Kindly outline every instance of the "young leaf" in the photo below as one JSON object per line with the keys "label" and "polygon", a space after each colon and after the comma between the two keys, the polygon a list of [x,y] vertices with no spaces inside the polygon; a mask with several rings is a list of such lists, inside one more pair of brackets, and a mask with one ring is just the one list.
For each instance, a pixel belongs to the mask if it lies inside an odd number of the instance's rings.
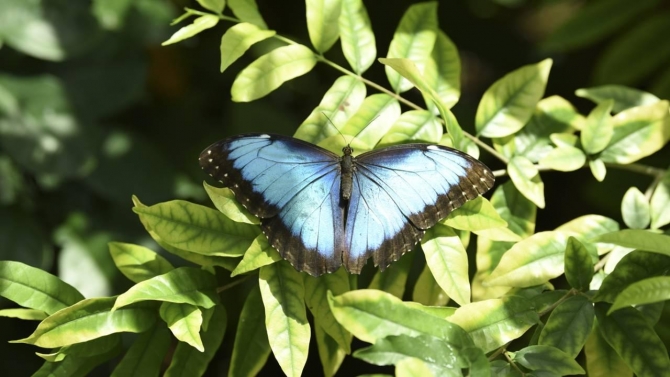
{"label": "young leaf", "polygon": [[[404,14],[390,44],[387,58],[403,58],[408,59],[419,65],[421,72],[432,51],[435,43],[438,28],[437,21],[437,1],[413,4]],[[402,78],[398,72],[388,66],[385,68],[387,77],[392,88],[398,93],[411,89],[412,84]]]}
{"label": "young leaf", "polygon": [[189,304],[206,308],[210,308],[214,306],[218,300],[215,290],[216,288],[216,280],[212,274],[203,270],[190,267],[180,267],[169,272],[141,282],[132,287],[126,292],[118,296],[114,305],[115,310],[134,303],[147,300]]}
{"label": "young leaf", "polygon": [[609,143],[613,135],[612,119],[610,113],[614,104],[613,100],[608,100],[603,102],[593,109],[587,118],[586,122],[581,134],[581,143],[585,151],[589,154],[595,154],[602,151]]}
{"label": "young leaf", "polygon": [[670,223],[670,170],[664,174],[662,179],[655,188],[650,200],[651,222],[651,228],[656,229],[660,228]]}
{"label": "young leaf", "polygon": [[641,280],[626,287],[617,297],[609,311],[608,314],[616,310],[629,306],[635,306],[665,301],[670,300],[670,277],[664,276],[659,276]]}
{"label": "young leaf", "polygon": [[567,245],[564,258],[565,262],[565,272],[566,278],[571,286],[575,289],[585,292],[589,290],[590,283],[593,277],[593,272],[594,268],[590,253],[577,238],[570,236]]}
{"label": "young leaf", "polygon": [[537,168],[531,161],[524,157],[520,156],[516,156],[511,159],[508,164],[508,172],[512,181],[518,190],[527,198],[539,207],[544,208],[545,206],[544,191],[544,185],[542,181]]}
{"label": "young leaf", "polygon": [[163,302],[159,311],[161,318],[165,321],[175,337],[180,341],[189,344],[200,352],[204,352],[202,341],[199,334],[200,329],[203,322],[203,318],[202,311],[196,306],[188,304],[180,304],[168,302]]}
{"label": "young leaf", "polygon": [[623,360],[601,335],[597,320],[583,350],[586,357],[586,370],[589,376],[608,377],[628,377],[633,375],[633,373]]}
{"label": "young leaf", "polygon": [[457,309],[455,313],[449,317],[448,321],[457,324],[471,336],[476,346],[487,352],[491,351],[521,336],[532,326],[538,322],[539,318],[530,301],[520,297],[508,297],[501,299],[491,299],[468,304]]}
{"label": "young leaf", "polygon": [[595,179],[600,182],[604,181],[606,174],[606,168],[605,164],[602,160],[598,158],[599,159],[589,160],[589,167]]}
{"label": "young leaf", "polygon": [[388,336],[404,334],[409,336],[430,335],[444,340],[457,347],[470,346],[472,342],[465,331],[459,327],[443,319],[418,309],[410,307],[391,294],[376,290],[361,289],[348,292],[336,297],[329,293],[328,298],[331,309],[337,321],[358,338],[369,343],[374,343],[380,339]]}
{"label": "young leaf", "polygon": [[197,34],[205,30],[216,26],[219,20],[218,16],[212,15],[204,15],[195,19],[192,24],[183,27],[176,32],[166,41],[162,43],[162,46],[173,44],[192,37]]}
{"label": "young leaf", "polygon": [[256,237],[256,238],[251,245],[240,262],[231,273],[231,277],[232,277],[255,270],[259,268],[282,260],[282,258],[277,251],[271,247],[265,235],[261,234]]}
{"label": "young leaf", "polygon": [[307,320],[304,301],[304,289],[303,277],[287,261],[282,261],[261,268],[259,278],[261,293],[265,309],[265,321],[270,345],[277,361],[287,376],[301,376],[307,357],[311,333],[309,324]]}
{"label": "young leaf", "polygon": [[425,255],[427,264],[433,276],[440,286],[448,296],[462,306],[470,302],[470,288],[468,272],[468,261],[467,254],[460,240],[453,230],[446,225],[437,224],[428,230],[422,241],[421,245]]}
{"label": "young leaf", "polygon": [[552,62],[550,58],[539,63],[522,67],[506,75],[494,83],[484,94],[478,106],[475,123],[477,133],[482,136],[492,138],[498,138],[510,135],[520,130],[530,119],[538,102],[543,96]]}
{"label": "young leaf", "polygon": [[[381,93],[371,95],[364,100],[359,109],[340,130],[343,135],[354,137],[357,143],[354,147],[357,153],[361,153],[372,149],[381,139],[397,120],[401,113],[399,102],[394,98],[386,94]],[[337,146],[332,148],[337,148],[337,152],[341,152],[342,144],[342,137],[339,135],[334,135],[329,138],[322,141],[319,145],[326,146],[336,141]]]}
{"label": "young leaf", "polygon": [[670,257],[670,236],[655,233],[644,230],[630,229],[625,229],[619,231],[601,235],[596,240],[599,242],[607,242],[626,247],[663,254]]}
{"label": "young leaf", "polygon": [[594,306],[599,325],[600,334],[616,351],[637,376],[659,376],[667,373],[670,368],[670,360],[665,346],[653,328],[639,311],[633,308],[625,308],[607,315],[609,304],[598,303]]}
{"label": "young leaf", "polygon": [[367,289],[375,289],[389,293],[401,299],[404,295],[405,289],[407,284],[407,280],[415,253],[406,253],[397,261],[383,271],[377,271],[374,276]]}
{"label": "young leaf", "polygon": [[541,370],[563,376],[564,375],[585,374],[583,368],[571,357],[562,351],[554,347],[542,345],[525,347],[519,351],[515,352],[514,361],[531,370]]}
{"label": "young leaf", "polygon": [[634,251],[624,256],[619,262],[616,267],[603,281],[598,292],[593,299],[595,301],[603,301],[613,303],[618,295],[625,289],[632,284],[647,278],[665,275],[670,267],[670,257],[664,255],[640,251]]}
{"label": "young leaf", "polygon": [[585,344],[593,326],[595,315],[592,303],[585,296],[577,295],[569,298],[557,306],[551,313],[544,327],[541,332],[538,342],[539,345],[552,346],[558,348],[572,358],[576,358]]}
{"label": "young leaf", "polygon": [[348,275],[343,267],[333,273],[323,275],[317,278],[309,276],[305,276],[305,302],[316,320],[317,317],[321,327],[328,335],[333,340],[348,354],[350,353],[351,334],[342,327],[336,320],[330,308],[327,298],[327,292],[330,291],[335,295],[339,295],[350,290]]}
{"label": "young leaf", "polygon": [[486,198],[480,196],[465,203],[460,207],[453,211],[443,222],[444,224],[460,230],[464,230],[475,231],[494,228],[505,227],[508,225],[506,221],[502,219],[493,206]]}
{"label": "young leaf", "polygon": [[306,0],[307,24],[310,39],[316,50],[322,54],[329,50],[339,37],[339,27],[338,22],[341,10],[341,0]]}
{"label": "young leaf", "polygon": [[264,30],[251,23],[242,22],[231,27],[226,31],[222,37],[220,45],[221,62],[220,65],[220,72],[224,71],[240,57],[254,44],[274,36],[276,32],[272,30]]}
{"label": "young leaf", "polygon": [[639,106],[651,105],[661,100],[654,95],[637,89],[619,85],[604,85],[592,88],[578,89],[575,93],[576,96],[589,99],[598,104],[602,104],[610,99],[614,101],[612,111],[616,113],[623,111],[627,109]]}
{"label": "young leaf", "polygon": [[336,134],[339,128],[345,125],[348,120],[357,112],[364,100],[366,95],[366,88],[364,83],[354,77],[348,76],[340,76],[328,90],[319,104],[302,123],[295,132],[294,137],[300,139],[316,144],[329,137]]}
{"label": "young leaf", "polygon": [[403,113],[400,116],[380,141],[378,146],[388,146],[409,141],[413,141],[438,144],[442,136],[442,126],[437,119],[431,112],[424,110],[411,110]]}
{"label": "young leaf", "polygon": [[236,222],[251,224],[259,224],[260,220],[251,214],[236,200],[233,191],[226,187],[218,187],[212,186],[203,181],[204,188],[216,208],[230,219]]}
{"label": "young leaf", "polygon": [[377,52],[375,42],[375,37],[372,31],[368,14],[362,0],[341,0],[342,7],[339,19],[339,25],[340,37],[343,53],[346,59],[354,72],[360,75],[366,71],[374,61]]}
{"label": "young leaf", "polygon": [[541,159],[539,160],[539,164],[553,169],[558,171],[562,171],[566,172],[578,170],[586,163],[586,155],[578,148],[568,146],[564,146],[552,150]]}
{"label": "young leaf", "polygon": [[267,26],[259,12],[258,7],[255,0],[228,0],[227,2],[234,15],[242,21],[254,24],[262,29],[267,29]]}
{"label": "young leaf", "polygon": [[197,0],[200,5],[204,8],[212,11],[216,13],[222,13],[225,7],[225,0]]}
{"label": "young leaf", "polygon": [[250,376],[257,375],[265,363],[271,351],[266,328],[265,327],[265,317],[260,290],[258,287],[254,287],[247,297],[244,303],[237,327],[228,376],[233,377]]}
{"label": "young leaf", "polygon": [[428,265],[425,265],[415,284],[413,291],[412,298],[413,301],[427,306],[443,306],[447,304],[449,300],[448,296],[436,281],[432,274]]}
{"label": "young leaf", "polygon": [[142,206],[134,206],[133,211],[139,215],[142,222],[158,235],[162,241],[178,248],[205,255],[214,256],[241,256],[259,233],[258,228],[252,225],[234,222],[220,212],[210,208],[179,200],[169,201],[148,207]]}
{"label": "young leaf", "polygon": [[[436,38],[433,50],[426,62],[423,74],[426,84],[433,89],[446,108],[449,109],[457,102],[460,96],[460,87],[461,65],[457,48],[444,32],[438,29]],[[433,110],[433,114],[437,110],[433,101],[424,95],[428,108]]]}
{"label": "young leaf", "polygon": [[612,120],[614,131],[610,144],[599,155],[603,162],[611,162],[621,164],[629,164],[654,153],[663,147],[670,138],[670,117],[668,113],[669,102],[665,100],[651,105],[635,107],[621,112],[614,116]]}
{"label": "young leaf", "polygon": [[497,267],[483,283],[485,286],[500,285],[515,287],[528,287],[543,284],[553,278],[560,276],[564,270],[563,266],[564,254],[567,243],[567,236],[561,232],[552,231],[538,233],[516,244],[504,254]]}
{"label": "young leaf", "polygon": [[0,261],[0,295],[14,302],[23,307],[42,311],[50,315],[58,311],[74,304],[84,299],[83,295],[74,288],[53,275],[34,267],[29,266],[19,262],[11,261]]}
{"label": "young leaf", "polygon": [[636,229],[645,229],[650,223],[650,205],[644,194],[635,187],[630,187],[625,194],[621,204],[621,209],[623,220],[629,228]]}
{"label": "young leaf", "polygon": [[16,308],[10,309],[0,309],[0,317],[15,318],[25,320],[36,320],[41,321],[49,316],[43,311],[34,309]]}
{"label": "young leaf", "polygon": [[156,318],[155,311],[149,308],[141,307],[134,307],[124,308],[112,311],[115,297],[85,299],[50,316],[39,324],[36,330],[29,337],[15,342],[32,344],[45,348],[54,348],[87,341],[120,332],[133,332],[138,333],[148,330],[155,322]]}
{"label": "young leaf", "polygon": [[347,353],[339,346],[338,342],[325,332],[317,319],[315,317],[315,337],[317,344],[319,356],[324,372],[324,376],[329,377],[335,376]]}
{"label": "young leaf", "polygon": [[204,374],[210,361],[212,360],[222,341],[225,333],[227,322],[227,316],[225,308],[217,304],[209,325],[207,331],[201,330],[200,335],[204,349],[204,353],[199,351],[185,343],[179,342],[173,354],[171,363],[164,375],[165,377],[188,376],[198,377]]}
{"label": "young leaf", "polygon": [[232,100],[236,102],[249,102],[263,97],[270,93],[281,86],[285,82],[308,73],[315,66],[317,61],[316,56],[310,49],[303,45],[296,44],[277,48],[257,59],[238,74],[231,88]]}
{"label": "young leaf", "polygon": [[122,359],[116,367],[111,375],[113,377],[140,377],[154,375],[158,374],[162,363],[170,345],[170,332],[162,325],[156,325],[151,329],[140,334]]}
{"label": "young leaf", "polygon": [[132,281],[136,283],[143,281],[168,272],[174,268],[167,260],[152,250],[142,246],[124,243],[113,242],[109,244],[109,250],[115,264],[122,274]]}

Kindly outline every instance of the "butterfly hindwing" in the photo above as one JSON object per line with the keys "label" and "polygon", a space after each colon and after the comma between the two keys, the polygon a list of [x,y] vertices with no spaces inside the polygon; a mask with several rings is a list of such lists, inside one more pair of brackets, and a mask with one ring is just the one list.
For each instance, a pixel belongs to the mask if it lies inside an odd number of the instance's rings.
{"label": "butterfly hindwing", "polygon": [[340,168],[338,156],[317,146],[296,139],[272,135],[249,134],[233,137],[214,144],[201,153],[200,164],[206,172],[232,190],[240,202],[253,214],[261,219],[261,226],[272,246],[298,269],[316,275],[334,271],[341,265],[341,244],[343,228],[342,209],[340,205]]}

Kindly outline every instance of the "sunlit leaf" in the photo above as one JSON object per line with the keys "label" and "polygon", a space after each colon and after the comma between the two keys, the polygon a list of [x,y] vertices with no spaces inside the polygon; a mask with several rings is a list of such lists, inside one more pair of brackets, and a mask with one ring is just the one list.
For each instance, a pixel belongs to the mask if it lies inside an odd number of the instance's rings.
{"label": "sunlit leaf", "polygon": [[435,376],[431,370],[428,366],[428,364],[420,359],[411,357],[407,357],[400,360],[396,363],[395,376],[398,377],[433,377]]}
{"label": "sunlit leaf", "polygon": [[315,49],[321,53],[328,51],[337,40],[339,36],[339,27],[338,22],[342,6],[340,0],[306,0],[307,17],[307,26],[311,42]]}
{"label": "sunlit leaf", "polygon": [[44,312],[40,310],[35,309],[15,308],[10,309],[0,309],[0,317],[15,318],[25,320],[36,320],[41,321],[49,316]]}
{"label": "sunlit leaf", "polygon": [[597,181],[601,182],[605,179],[606,173],[606,167],[604,162],[600,159],[596,159],[594,160],[589,160],[589,167],[594,177]]}
{"label": "sunlit leaf", "polygon": [[539,160],[539,164],[553,169],[559,171],[569,172],[580,169],[586,162],[586,155],[580,149],[573,147],[566,146],[553,149],[542,158]]}
{"label": "sunlit leaf", "polygon": [[254,24],[259,27],[263,29],[267,29],[267,26],[259,12],[258,7],[255,0],[227,0],[227,3],[234,15],[242,21]]}
{"label": "sunlit leaf", "polygon": [[611,243],[622,246],[641,250],[654,252],[670,256],[670,236],[655,233],[644,230],[630,229],[625,229],[619,231],[605,234],[598,237],[596,241]]}
{"label": "sunlit leaf", "polygon": [[161,318],[165,321],[175,337],[180,341],[188,344],[201,352],[205,351],[199,333],[203,320],[202,311],[196,306],[188,304],[182,304],[167,302],[163,302],[159,311]]}
{"label": "sunlit leaf", "polygon": [[537,168],[531,161],[526,158],[521,156],[517,156],[512,158],[509,162],[507,167],[510,178],[516,187],[522,194],[540,208],[545,208],[544,188],[544,184],[542,181]]}
{"label": "sunlit leaf", "polygon": [[650,200],[651,222],[651,229],[657,229],[670,223],[670,171],[667,171],[655,189]]}
{"label": "sunlit leaf", "polygon": [[421,244],[426,258],[426,262],[434,278],[447,295],[462,306],[470,302],[470,288],[468,272],[468,261],[467,254],[459,238],[451,228],[440,224],[438,224],[428,230]]}
{"label": "sunlit leaf", "polygon": [[442,223],[457,229],[473,231],[495,228],[504,227],[508,225],[506,221],[502,219],[492,204],[485,198],[480,196],[465,203],[460,207],[453,211]]}
{"label": "sunlit leaf", "polygon": [[222,37],[220,47],[221,58],[220,71],[222,72],[232,64],[240,57],[254,44],[274,36],[276,32],[272,30],[265,30],[251,23],[243,22],[230,27]]}
{"label": "sunlit leaf", "polygon": [[620,85],[604,85],[596,87],[579,89],[574,93],[578,96],[589,99],[598,104],[600,104],[608,100],[614,100],[612,111],[617,113],[627,109],[639,106],[651,105],[661,100],[653,94],[636,89]]}
{"label": "sunlit leaf", "polygon": [[613,135],[613,128],[610,113],[614,104],[613,100],[604,101],[591,111],[587,118],[583,129],[580,136],[582,145],[585,151],[589,154],[595,154],[603,150],[609,143]]}
{"label": "sunlit leaf", "polygon": [[629,228],[636,229],[645,229],[650,223],[650,204],[644,194],[635,187],[630,187],[624,195],[621,205],[621,209],[623,220]]}
{"label": "sunlit leaf", "polygon": [[277,251],[271,247],[265,235],[259,234],[244,254],[244,256],[240,262],[231,273],[231,277],[232,277],[255,270],[259,268],[282,260],[282,258]]}
{"label": "sunlit leaf", "polygon": [[[461,63],[456,46],[443,31],[437,30],[437,37],[431,54],[426,62],[423,74],[427,85],[432,88],[446,107],[451,108],[458,100],[460,96],[460,87]],[[424,96],[428,108],[436,111],[434,102]]]}
{"label": "sunlit leaf", "polygon": [[341,0],[342,7],[339,19],[339,28],[343,54],[355,73],[360,75],[368,69],[374,61],[376,57],[375,35],[372,31],[370,22],[367,11],[362,0]]}
{"label": "sunlit leaf", "polygon": [[619,294],[608,313],[610,313],[618,309],[630,306],[635,306],[665,301],[670,300],[670,277],[664,276],[660,276],[639,281],[630,285]]}
{"label": "sunlit leaf", "polygon": [[195,19],[192,24],[183,27],[176,32],[166,41],[161,44],[164,46],[173,44],[192,37],[207,29],[211,28],[217,25],[219,21],[218,17],[214,15],[204,15]]}
{"label": "sunlit leaf", "polygon": [[380,141],[379,146],[387,146],[409,141],[423,142],[435,144],[439,143],[442,136],[442,126],[437,119],[431,112],[424,110],[411,110],[401,114],[400,116]]}
{"label": "sunlit leaf", "polygon": [[224,10],[225,6],[225,0],[197,0],[200,5],[206,9],[210,10],[217,13],[221,13]]}
{"label": "sunlit leaf", "polygon": [[216,208],[233,221],[251,224],[259,224],[260,220],[248,212],[237,200],[232,190],[226,187],[218,187],[212,186],[203,181],[203,184],[206,191]]}
{"label": "sunlit leaf", "polygon": [[109,243],[109,250],[116,266],[127,278],[136,283],[137,283],[168,272],[174,268],[167,260],[152,250],[138,245],[116,242]]}

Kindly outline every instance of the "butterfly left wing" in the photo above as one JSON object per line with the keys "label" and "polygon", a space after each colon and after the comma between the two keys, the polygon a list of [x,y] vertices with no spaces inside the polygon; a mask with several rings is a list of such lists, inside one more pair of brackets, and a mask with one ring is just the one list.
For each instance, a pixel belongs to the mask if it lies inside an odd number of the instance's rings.
{"label": "butterfly left wing", "polygon": [[374,263],[383,269],[413,247],[421,238],[426,230],[464,203],[484,193],[493,186],[494,178],[490,170],[481,162],[459,151],[442,146],[423,144],[406,144],[368,152],[356,157],[352,195],[346,220],[344,264],[350,272],[359,272],[369,256],[373,256]]}
{"label": "butterfly left wing", "polygon": [[201,167],[214,178],[218,180],[235,193],[237,200],[253,214],[261,219],[261,226],[271,245],[298,270],[317,275],[336,270],[341,264],[343,213],[340,203],[340,168],[338,156],[317,146],[292,138],[276,135],[248,134],[233,137],[216,143],[205,149],[200,156]]}

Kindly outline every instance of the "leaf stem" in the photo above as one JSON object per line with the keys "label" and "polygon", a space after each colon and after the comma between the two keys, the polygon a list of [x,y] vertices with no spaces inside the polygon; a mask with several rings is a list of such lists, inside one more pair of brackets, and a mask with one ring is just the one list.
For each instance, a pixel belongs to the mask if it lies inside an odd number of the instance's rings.
{"label": "leaf stem", "polygon": [[256,275],[251,274],[238,279],[237,279],[221,287],[218,287],[216,291],[218,293],[220,293],[231,288],[244,282],[250,278]]}

